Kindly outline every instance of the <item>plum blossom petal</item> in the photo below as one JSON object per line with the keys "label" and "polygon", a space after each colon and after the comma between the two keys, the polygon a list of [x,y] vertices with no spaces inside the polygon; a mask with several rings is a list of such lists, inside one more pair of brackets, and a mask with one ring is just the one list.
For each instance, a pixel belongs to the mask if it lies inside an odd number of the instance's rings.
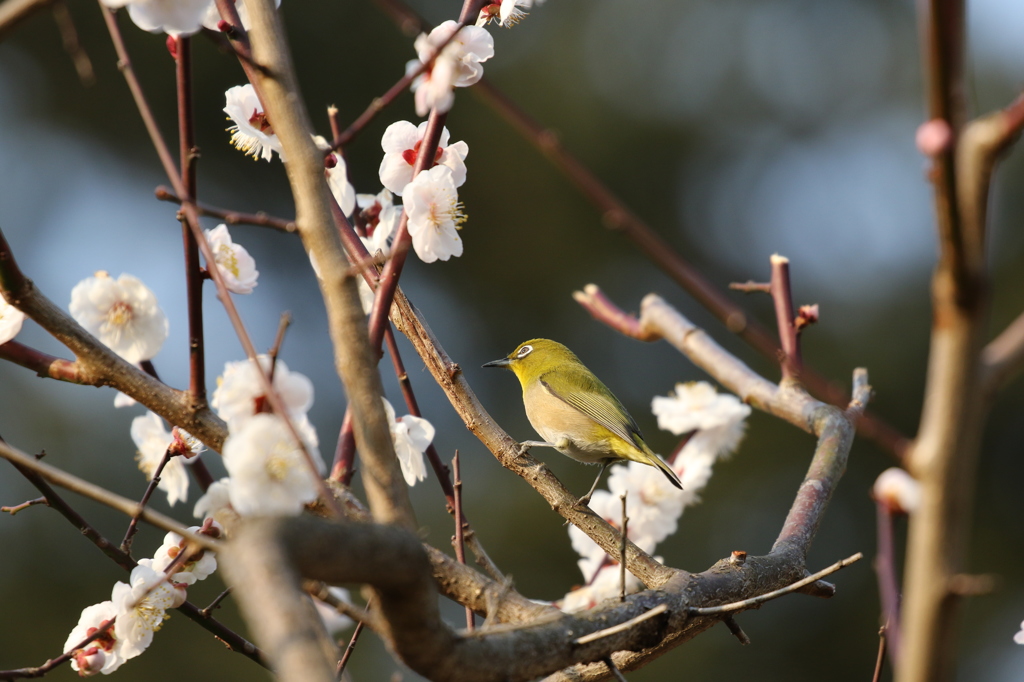
{"label": "plum blossom petal", "polygon": [[[379,174],[382,184],[396,195],[401,196],[405,188],[412,180],[421,144],[427,128],[427,122],[423,122],[417,127],[407,121],[399,121],[389,125],[382,138],[381,145],[385,154],[379,170]],[[450,134],[447,128],[443,128],[433,163],[451,168],[455,187],[460,187],[466,181],[466,168],[464,160],[468,154],[468,145],[462,141],[448,145]]]}
{"label": "plum blossom petal", "polygon": [[194,33],[200,29],[211,0],[101,0],[104,5],[111,8],[127,7],[130,19],[141,29],[155,33],[162,32],[172,35],[186,35]]}
{"label": "plum blossom petal", "polygon": [[116,281],[103,271],[99,271],[93,276],[79,282],[72,291],[69,309],[76,321],[113,351],[129,362],[134,363],[153,358],[160,350],[169,333],[169,323],[153,292],[134,276],[123,273]]}
{"label": "plum blossom petal", "polygon": [[326,175],[329,187],[343,213],[347,216],[351,214],[356,204],[356,190],[349,181],[347,173],[347,165],[343,156],[335,151],[330,154],[326,170]]}
{"label": "plum blossom petal", "polygon": [[230,478],[226,477],[211,484],[203,496],[198,499],[193,510],[193,515],[197,518],[205,519],[214,517],[222,510],[229,508],[230,502]]}
{"label": "plum blossom petal", "polygon": [[[314,501],[318,495],[317,481],[298,445],[292,437],[284,421],[277,415],[262,413],[247,419],[239,431],[231,433],[225,443],[223,452],[225,465],[231,477],[229,492],[232,507],[241,515],[298,515],[306,503]],[[324,469],[324,464],[317,449],[300,429],[306,448],[321,474]]]}
{"label": "plum blossom petal", "polygon": [[[165,429],[163,420],[153,412],[134,418],[131,427],[131,436],[138,450],[136,458],[139,468],[146,476],[148,480],[152,480],[157,468],[168,450],[175,442],[173,435]],[[172,506],[179,501],[186,501],[189,483],[188,475],[181,457],[171,457],[161,473],[158,488],[168,495],[168,503]]]}
{"label": "plum blossom petal", "polygon": [[[317,612],[324,624],[326,630],[329,634],[333,635],[351,626],[354,622],[349,618],[342,614],[333,606],[317,598],[313,598],[313,603]],[[328,588],[328,592],[335,598],[343,602],[351,603],[351,596],[347,589],[332,586]]]}
{"label": "plum blossom petal", "polygon": [[492,2],[481,9],[475,26],[484,26],[492,20],[507,28],[514,26],[528,14],[522,8],[531,8],[534,0],[500,0],[500,2]]}
{"label": "plum blossom petal", "polygon": [[394,408],[386,399],[382,398],[387,416],[396,453],[407,485],[414,486],[417,482],[425,479],[427,474],[424,453],[432,441],[435,434],[435,428],[425,419],[409,415],[396,419]]}
{"label": "plum blossom petal", "polygon": [[14,338],[20,332],[26,315],[0,296],[0,345],[6,343]]}
{"label": "plum blossom petal", "polygon": [[273,129],[251,84],[229,88],[225,93],[226,104],[224,111],[233,123],[227,130],[231,133],[231,144],[241,151],[257,160],[261,158],[269,162],[272,158],[275,150],[284,162],[281,144]]}
{"label": "plum blossom petal", "polygon": [[403,203],[408,216],[408,229],[417,257],[428,263],[438,260],[447,260],[453,256],[462,256],[463,244],[458,232],[466,218],[463,212],[453,180],[451,169],[445,166],[436,166],[420,173],[407,187]]}
{"label": "plum blossom petal", "polygon": [[223,278],[228,290],[238,294],[250,294],[256,286],[259,273],[256,269],[254,260],[244,247],[233,242],[226,224],[222,224],[211,230],[205,230],[204,234],[214,256],[215,263]]}

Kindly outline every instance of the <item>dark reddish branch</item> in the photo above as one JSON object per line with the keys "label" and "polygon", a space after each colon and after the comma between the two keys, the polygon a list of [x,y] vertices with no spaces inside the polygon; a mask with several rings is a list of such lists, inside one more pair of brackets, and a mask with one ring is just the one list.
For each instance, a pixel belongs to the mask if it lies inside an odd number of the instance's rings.
{"label": "dark reddish branch", "polygon": [[[181,220],[184,252],[189,334],[189,363],[190,371],[189,394],[194,406],[201,407],[206,405],[205,370],[205,354],[202,297],[203,276],[196,239],[189,228],[187,219],[183,216]],[[191,62],[191,39],[185,35],[168,39],[176,41],[175,57],[177,92],[180,170],[183,185],[187,192],[183,199],[194,204],[197,194],[196,162],[198,158],[198,151],[195,146]]]}
{"label": "dark reddish branch", "polygon": [[[408,232],[408,214],[403,210],[396,236],[393,243],[391,257],[384,266],[376,292],[373,308],[370,315],[369,330],[371,348],[380,355],[383,337],[395,291],[411,246],[411,238]],[[413,177],[432,166],[443,130],[447,114],[432,110],[429,117],[427,126],[413,173]]]}
{"label": "dark reddish branch", "polygon": [[123,540],[120,546],[121,551],[130,556],[132,543],[135,535],[138,529],[138,524],[141,518],[142,514],[152,495],[158,486],[161,480],[161,475],[167,464],[175,454],[170,447],[165,451],[139,503],[137,512],[132,517],[130,521]]}
{"label": "dark reddish branch", "polygon": [[355,456],[355,442],[352,409],[346,409],[339,435],[334,458],[330,475],[331,480],[337,481],[346,486],[350,485],[355,472],[354,462]]}
{"label": "dark reddish branch", "polygon": [[256,72],[269,75],[269,70],[263,65],[259,64],[254,60],[247,34],[242,25],[236,6],[235,0],[214,0],[222,19],[219,26],[224,28],[222,34],[227,40],[229,45],[236,55],[249,81],[253,86],[259,100],[263,102],[257,83]]}
{"label": "dark reddish branch", "polygon": [[896,573],[894,540],[893,535],[893,516],[888,505],[878,500],[876,504],[877,516],[877,553],[874,564],[879,586],[884,636],[894,667],[899,656],[900,648],[899,589]]}
{"label": "dark reddish branch", "polygon": [[[297,232],[297,226],[294,221],[275,217],[262,212],[253,214],[227,210],[195,202],[195,210],[199,215],[219,218],[229,225],[244,224],[271,228],[286,232]],[[155,195],[158,200],[181,204],[182,200],[168,188],[163,186],[158,186],[155,190]]]}
{"label": "dark reddish branch", "polygon": [[36,372],[39,376],[51,378],[72,383],[83,383],[79,372],[80,368],[76,362],[52,356],[24,345],[16,341],[11,341],[5,344],[0,345],[0,357],[21,366]]}
{"label": "dark reddish branch", "polygon": [[591,314],[593,318],[629,337],[644,341],[654,341],[659,338],[642,329],[638,319],[633,315],[627,313],[621,309],[604,294],[597,285],[587,284],[582,291],[574,292],[573,296],[575,300]]}
{"label": "dark reddish branch", "polygon": [[799,341],[799,335],[796,325],[796,316],[793,304],[791,283],[789,271],[789,260],[776,254],[770,257],[771,269],[770,288],[774,306],[781,348],[781,357],[782,377],[786,380],[796,380],[802,375],[802,359]]}

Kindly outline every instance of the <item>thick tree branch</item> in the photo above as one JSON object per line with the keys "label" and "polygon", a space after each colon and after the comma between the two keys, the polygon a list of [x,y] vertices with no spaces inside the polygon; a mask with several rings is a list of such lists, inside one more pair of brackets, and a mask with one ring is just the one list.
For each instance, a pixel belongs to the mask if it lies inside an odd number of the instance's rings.
{"label": "thick tree branch", "polygon": [[0,346],[0,355],[36,371],[40,375],[92,386],[110,386],[130,396],[173,424],[185,429],[214,450],[219,451],[227,434],[225,423],[206,407],[197,409],[187,392],[174,390],[121,358],[80,326],[77,322],[40,292],[32,281],[21,272],[3,234],[0,230],[0,295],[31,318],[74,353],[77,359],[73,366],[68,361],[26,351],[26,347],[13,342]]}

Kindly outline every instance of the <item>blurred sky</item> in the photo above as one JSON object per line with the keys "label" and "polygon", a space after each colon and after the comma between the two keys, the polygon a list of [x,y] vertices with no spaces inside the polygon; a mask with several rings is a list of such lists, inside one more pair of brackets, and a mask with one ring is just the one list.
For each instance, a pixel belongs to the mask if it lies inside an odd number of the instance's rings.
{"label": "blurred sky", "polygon": [[[485,75],[545,125],[715,284],[767,277],[770,253],[791,257],[797,303],[820,303],[822,321],[804,336],[807,361],[845,385],[855,365],[870,368],[877,412],[912,436],[918,420],[928,343],[928,278],[936,255],[931,197],[913,135],[924,116],[914,5],[907,0],[547,0],[511,31],[492,27],[497,52]],[[511,374],[477,369],[532,336],[554,337],[570,346],[624,401],[658,452],[671,451],[673,436],[656,430],[649,401],[681,381],[707,378],[664,344],[640,345],[596,324],[570,300],[572,291],[595,281],[628,310],[656,290],[758,370],[775,379],[778,370],[748,350],[620,237],[602,228],[598,211],[471,92],[461,91],[448,121],[453,139],[469,143],[464,257],[443,264],[409,263],[403,285],[494,416],[516,439],[534,438]],[[173,206],[154,200],[153,187],[166,183],[124,84],[95,4],[70,2],[70,9],[98,75],[95,87],[80,85],[50,15],[35,16],[0,45],[0,223],[24,271],[58,304],[66,307],[74,284],[99,269],[137,274],[154,290],[171,321],[171,337],[155,363],[166,382],[187,384],[186,325],[179,228]],[[840,592],[827,602],[796,595],[739,617],[754,644],[743,648],[718,627],[628,679],[754,675],[761,680],[868,680],[877,644],[877,592],[869,560],[834,576]],[[981,465],[971,570],[1000,575],[999,591],[966,605],[959,680],[1024,681],[1024,650],[1011,642],[1024,613],[1020,499],[1023,391],[1015,384],[993,410]],[[0,521],[6,560],[0,563],[0,669],[35,665],[56,653],[83,607],[104,599],[119,572],[54,513],[39,507]],[[526,596],[555,600],[581,580],[561,520],[523,483],[500,467],[463,426],[404,341],[405,360],[442,454],[462,454],[467,512],[491,553]],[[733,550],[768,551],[809,460],[813,439],[763,415],[754,415],[740,452],[716,470],[699,506],[686,511],[677,534],[658,548],[670,564],[698,572]],[[135,498],[144,490],[127,428],[142,408],[114,411],[112,392],[45,381],[16,366],[0,364],[0,434],[23,451],[47,450],[47,461]],[[326,105],[336,104],[347,122],[402,75],[412,44],[369,0],[283,2],[305,99],[320,132],[327,134]],[[317,384],[312,416],[326,454],[331,453],[344,408],[315,281],[296,237],[242,226],[231,231],[255,255],[261,276],[255,295],[235,298],[258,348],[271,345],[281,311],[294,314],[282,358]],[[229,147],[222,92],[244,79],[237,64],[199,37],[194,44],[200,199],[231,209],[293,215],[281,163],[254,162]],[[970,98],[975,113],[1006,104],[1024,84],[1024,5],[1015,0],[969,2]],[[1007,158],[996,180],[992,213],[993,335],[1024,308],[1023,166],[1018,155]],[[874,555],[874,510],[866,491],[891,460],[868,442],[856,442],[849,468],[810,557],[812,570],[858,551]],[[125,679],[167,680],[180,678],[181,647],[188,647],[201,679],[252,679],[260,674],[180,617],[173,617],[151,650],[118,673]],[[165,133],[174,145],[173,68],[162,38],[139,31],[121,16],[128,47]],[[357,190],[379,192],[380,134],[394,119],[416,120],[407,94],[346,150]],[[224,365],[244,354],[211,290],[206,291],[209,387]],[[432,475],[412,491],[425,538],[446,550],[451,527]],[[352,662],[355,680],[387,679],[399,669],[374,637],[365,637]],[[594,471],[538,451],[570,488],[582,492]],[[0,504],[13,504],[36,495],[10,468],[0,479]],[[84,502],[81,510],[114,538],[124,533],[122,519]],[[413,6],[433,23],[457,16],[458,3],[419,1]],[[67,355],[30,322],[18,340]],[[735,294],[753,315],[771,323],[769,301]],[[382,370],[392,403],[401,401],[386,360]],[[160,534],[145,532],[136,546],[156,548]],[[219,590],[212,584],[193,596],[200,605]],[[190,504],[171,511],[187,521]]]}

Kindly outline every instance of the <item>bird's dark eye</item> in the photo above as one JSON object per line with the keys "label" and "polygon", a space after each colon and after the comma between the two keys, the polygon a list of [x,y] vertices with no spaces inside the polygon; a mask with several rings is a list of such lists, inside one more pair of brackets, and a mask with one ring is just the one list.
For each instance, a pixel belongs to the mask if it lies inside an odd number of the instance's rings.
{"label": "bird's dark eye", "polygon": [[527,345],[521,348],[517,354],[516,357],[520,359],[523,358],[533,351],[533,346]]}

